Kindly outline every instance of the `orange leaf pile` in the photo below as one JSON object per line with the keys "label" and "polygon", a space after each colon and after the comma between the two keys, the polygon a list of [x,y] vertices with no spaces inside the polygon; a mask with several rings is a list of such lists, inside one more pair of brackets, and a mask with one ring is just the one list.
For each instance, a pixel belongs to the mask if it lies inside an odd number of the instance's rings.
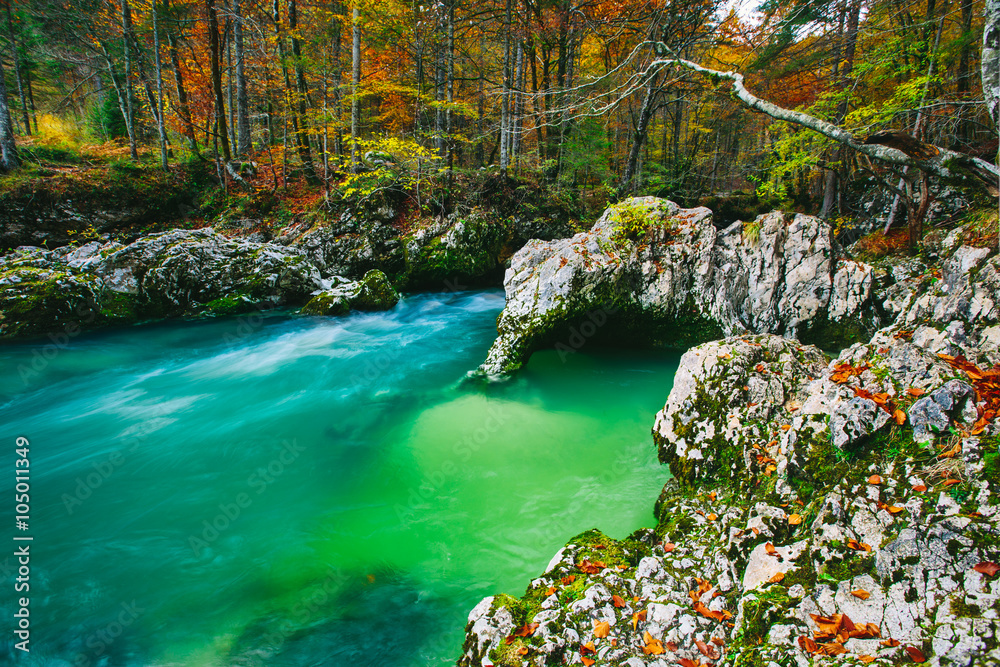
{"label": "orange leaf pile", "polygon": [[871,367],[867,364],[857,367],[855,367],[845,362],[835,366],[834,371],[831,376],[831,381],[838,384],[844,384],[848,382],[851,377],[860,375]]}
{"label": "orange leaf pile", "polygon": [[800,646],[806,653],[833,656],[839,655],[848,652],[844,645],[850,638],[865,639],[876,639],[882,637],[879,627],[873,623],[861,624],[854,624],[846,614],[835,614],[829,617],[825,617],[814,614],[809,614],[818,628],[813,634],[813,638],[800,637],[799,642]]}
{"label": "orange leaf pile", "polygon": [[977,402],[981,404],[978,408],[978,418],[971,431],[970,435],[978,435],[982,433],[1000,411],[1000,365],[995,365],[992,369],[982,370],[961,355],[955,356],[940,354],[938,356],[945,361],[954,369],[964,371],[972,383],[976,393]]}
{"label": "orange leaf pile", "polygon": [[578,569],[587,574],[596,574],[607,567],[605,563],[601,561],[590,561],[586,559],[577,564]]}
{"label": "orange leaf pile", "polygon": [[717,649],[701,640],[696,639],[695,643],[699,651],[704,656],[712,660],[719,660],[720,655]]}

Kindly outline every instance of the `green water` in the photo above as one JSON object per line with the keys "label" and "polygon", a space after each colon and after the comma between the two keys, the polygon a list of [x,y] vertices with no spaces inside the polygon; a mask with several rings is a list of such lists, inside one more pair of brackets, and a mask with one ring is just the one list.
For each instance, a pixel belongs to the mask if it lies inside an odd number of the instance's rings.
{"label": "green water", "polygon": [[[651,505],[668,474],[656,461],[649,429],[671,386],[677,356],[651,353],[538,353],[515,381],[487,387],[463,386],[460,378],[482,360],[494,336],[501,291],[409,296],[394,311],[335,319],[276,316],[175,323],[77,337],[59,349],[42,341],[0,347],[0,422],[3,426],[5,515],[12,526],[14,438],[23,435],[31,441],[31,522],[31,589],[31,654],[23,654],[5,629],[0,661],[21,665],[289,665],[444,665],[458,658],[468,611],[483,597],[498,592],[519,593],[571,536],[595,526],[618,538],[652,522]],[[13,618],[11,556],[0,563],[4,577],[3,618]]]}

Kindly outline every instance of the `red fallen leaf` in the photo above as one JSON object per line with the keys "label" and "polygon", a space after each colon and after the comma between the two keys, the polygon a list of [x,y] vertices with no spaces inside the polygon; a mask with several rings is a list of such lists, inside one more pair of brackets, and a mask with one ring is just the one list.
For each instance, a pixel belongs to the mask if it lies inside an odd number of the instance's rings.
{"label": "red fallen leaf", "polygon": [[920,493],[926,492],[927,491],[927,487],[926,486],[921,484],[922,485],[914,485],[912,488],[913,491]]}
{"label": "red fallen leaf", "polygon": [[812,654],[817,652],[819,648],[816,642],[812,639],[806,636],[799,636],[798,641],[799,647],[808,654]]}
{"label": "red fallen leaf", "polygon": [[994,562],[983,561],[973,567],[974,570],[983,574],[989,577],[995,576],[1000,570],[1000,565]]}
{"label": "red fallen leaf", "polygon": [[724,647],[725,643],[723,639],[719,637],[712,637],[711,642],[712,640],[712,643],[720,647]]}
{"label": "red fallen leaf", "polygon": [[882,645],[891,648],[898,647],[900,643],[897,639],[889,638],[879,643]]}
{"label": "red fallen leaf", "polygon": [[687,658],[678,658],[678,664],[682,667],[700,667],[699,663]]}
{"label": "red fallen leaf", "polygon": [[663,642],[665,648],[670,651],[674,652],[678,651],[678,645],[670,640]]}
{"label": "red fallen leaf", "polygon": [[675,548],[675,544],[673,543],[667,543],[663,545],[664,553],[668,553],[672,552]]}
{"label": "red fallen leaf", "polygon": [[720,657],[718,651],[712,646],[701,640],[695,640],[695,643],[699,651],[706,657],[712,660],[716,660]]}
{"label": "red fallen leaf", "polygon": [[617,595],[612,595],[612,599],[614,607],[620,608],[625,606],[625,601],[621,597]]}
{"label": "red fallen leaf", "polygon": [[913,397],[917,397],[922,396],[925,392],[925,390],[921,388],[911,387],[906,390],[907,394]]}
{"label": "red fallen leaf", "polygon": [[942,485],[946,487],[951,486],[962,483],[961,480],[957,479],[948,479],[943,482],[942,481]]}
{"label": "red fallen leaf", "polygon": [[764,372],[765,368],[763,364],[757,364],[754,369],[758,372]]}
{"label": "red fallen leaf", "polygon": [[873,474],[868,478],[868,483],[872,485],[878,485],[882,484],[882,479],[878,474]]}
{"label": "red fallen leaf", "polygon": [[645,644],[643,651],[645,655],[659,655],[664,653],[665,651],[664,647],[661,641],[654,638],[650,635],[648,631],[645,631],[643,636]]}
{"label": "red fallen leaf", "polygon": [[570,585],[575,581],[576,577],[575,575],[568,575],[559,579],[563,585]]}
{"label": "red fallen leaf", "polygon": [[594,623],[594,634],[595,638],[606,638],[608,635],[610,630],[610,626],[609,622],[605,621],[601,621],[599,622],[595,620]]}
{"label": "red fallen leaf", "polygon": [[911,659],[916,663],[922,663],[926,662],[926,658],[922,652],[918,649],[914,647],[910,646],[906,646],[904,649]]}
{"label": "red fallen leaf", "polygon": [[602,544],[595,544],[591,546],[593,547],[592,548],[600,550],[606,549],[606,545]]}

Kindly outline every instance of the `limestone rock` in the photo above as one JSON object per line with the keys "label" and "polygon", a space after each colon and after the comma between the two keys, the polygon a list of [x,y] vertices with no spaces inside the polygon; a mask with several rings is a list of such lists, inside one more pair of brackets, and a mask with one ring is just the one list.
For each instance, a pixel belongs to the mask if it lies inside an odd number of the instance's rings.
{"label": "limestone rock", "polygon": [[[829,338],[875,329],[880,321],[872,307],[873,269],[862,263],[837,264],[829,226],[814,217],[772,212],[747,225],[757,230],[751,242],[743,222],[716,231],[709,209],[680,209],[674,202],[649,197],[632,199],[608,209],[589,232],[550,242],[531,241],[514,255],[504,280],[508,303],[498,321],[499,335],[480,371],[495,377],[516,371],[541,344],[573,350],[590,340],[624,335],[634,342],[683,348],[722,335],[764,332]],[[577,335],[587,321],[594,324],[590,335]]]}

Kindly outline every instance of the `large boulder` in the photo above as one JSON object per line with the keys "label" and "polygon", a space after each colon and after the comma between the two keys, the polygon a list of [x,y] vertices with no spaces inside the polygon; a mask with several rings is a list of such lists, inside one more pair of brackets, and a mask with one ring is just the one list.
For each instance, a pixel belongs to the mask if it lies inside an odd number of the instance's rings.
{"label": "large boulder", "polygon": [[334,285],[315,294],[301,310],[304,314],[327,315],[343,315],[352,310],[374,311],[390,309],[398,303],[400,297],[382,271],[370,270],[360,281],[350,281],[342,278],[335,281]]}
{"label": "large boulder", "polygon": [[682,209],[670,201],[647,197],[628,200],[608,209],[589,232],[550,242],[532,241],[515,254],[504,279],[508,302],[498,321],[498,337],[480,371],[488,375],[505,375],[519,368],[541,346],[562,343],[585,321],[601,320],[590,337],[625,337],[631,342],[685,348],[689,345],[736,333],[776,333],[808,340],[818,338],[833,344],[852,341],[860,332],[873,332],[881,321],[872,298],[873,274],[870,266],[856,262],[837,262],[830,226],[813,216],[775,212],[761,216],[752,223],[737,223],[717,231],[708,208]]}

